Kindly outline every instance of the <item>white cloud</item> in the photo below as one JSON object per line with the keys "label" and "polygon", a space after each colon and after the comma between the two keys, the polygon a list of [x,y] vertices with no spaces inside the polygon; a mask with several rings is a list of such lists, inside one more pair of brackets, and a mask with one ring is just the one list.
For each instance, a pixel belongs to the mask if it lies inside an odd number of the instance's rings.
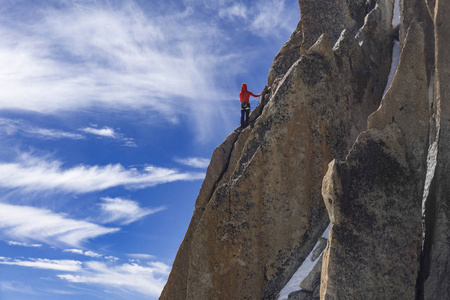
{"label": "white cloud", "polygon": [[37,138],[48,139],[52,140],[59,139],[83,139],[86,137],[77,133],[72,133],[64,131],[59,130],[34,127],[26,124],[20,120],[15,120],[4,118],[0,118],[0,132],[4,132],[5,134],[10,135],[20,133],[26,136],[29,136]]}
{"label": "white cloud", "polygon": [[114,256],[105,256],[104,258],[110,261],[117,261],[120,259]]}
{"label": "white cloud", "polygon": [[42,258],[34,259],[30,258],[29,260],[14,259],[2,257],[0,257],[0,264],[8,265],[12,265],[42,269],[54,270],[58,271],[71,272],[78,272],[82,270],[82,262],[78,261],[70,260],[60,260],[40,259]]}
{"label": "white cloud", "polygon": [[119,259],[119,258],[112,256],[108,256],[101,254],[95,252],[90,250],[74,249],[64,249],[63,252],[69,252],[75,254],[82,255],[94,258],[102,258],[111,261],[118,261]]}
{"label": "white cloud", "polygon": [[88,133],[105,137],[117,138],[117,133],[112,128],[106,127],[99,129],[91,127],[87,127],[87,128],[80,129],[80,130],[85,132]]}
{"label": "white cloud", "polygon": [[[64,272],[64,274],[58,274],[57,277],[71,283],[79,283],[93,285],[99,285],[110,288],[116,288],[118,292],[123,291],[151,296],[159,296],[164,286],[170,271],[170,267],[161,262],[149,262],[144,264],[132,263],[127,263],[123,264],[98,262],[94,261],[83,262],[75,260],[54,260],[42,258],[14,259],[7,257],[0,257],[0,265],[11,265],[38,269],[51,270],[58,272]],[[0,290],[14,291],[18,291],[17,287],[22,286],[22,283],[0,282]]]}
{"label": "white cloud", "polygon": [[146,254],[134,253],[136,254],[127,254],[127,256],[137,259],[142,260],[146,260],[155,259],[155,256],[154,255]]}
{"label": "white cloud", "polygon": [[48,139],[62,139],[66,138],[71,139],[82,139],[86,138],[84,136],[80,134],[67,132],[56,130],[40,128],[30,128],[26,130],[25,131],[25,132],[38,137]]}
{"label": "white cloud", "polygon": [[[72,139],[77,140],[86,139],[85,135],[78,133],[69,132],[55,129],[49,129],[32,126],[21,120],[14,120],[0,117],[0,132],[3,132],[7,135],[12,135],[20,133],[24,136],[49,140],[64,139]],[[79,131],[90,134],[102,137],[115,139],[127,147],[137,147],[137,144],[135,143],[133,138],[127,138],[122,134],[117,132],[112,128],[106,126],[100,129],[97,128],[93,126],[79,129]]]}
{"label": "white cloud", "polygon": [[99,236],[115,232],[119,229],[115,228],[109,228],[85,221],[71,219],[64,215],[55,213],[45,209],[41,209],[27,206],[19,206],[2,203],[0,203],[0,234],[4,237],[17,239],[25,241],[35,241],[55,245],[65,245],[78,246],[87,240],[95,238]]}
{"label": "white cloud", "polygon": [[5,118],[0,118],[0,131],[6,134],[7,135],[11,135],[16,134],[19,129],[19,128],[23,126],[21,122],[16,120],[13,120]]}
{"label": "white cloud", "polygon": [[86,256],[95,258],[99,258],[104,257],[104,255],[88,250],[87,251],[80,249],[65,249],[62,251]]}
{"label": "white cloud", "polygon": [[62,251],[66,252],[70,252],[71,253],[83,255],[84,251],[81,249],[65,249]]}
{"label": "white cloud", "polygon": [[148,215],[164,210],[166,208],[162,207],[153,209],[149,209],[141,208],[137,202],[125,199],[115,198],[102,198],[103,203],[100,204],[102,211],[101,219],[103,224],[104,223],[118,222],[123,225],[129,224],[138,220]]}
{"label": "white cloud", "polygon": [[102,257],[104,256],[101,254],[99,254],[95,252],[88,250],[89,251],[84,251],[84,253],[83,253],[85,256],[97,258]]}
{"label": "white cloud", "polygon": [[133,138],[123,138],[123,136],[120,140],[122,141],[124,146],[133,148],[137,147],[137,145],[134,140]]}
{"label": "white cloud", "polygon": [[152,296],[159,296],[163,288],[170,270],[170,267],[160,262],[152,262],[145,266],[135,264],[125,264],[114,266],[99,262],[88,262],[84,264],[85,266],[84,271],[79,274],[64,274],[58,275],[59,278],[74,283],[81,283],[93,285],[101,285]]}
{"label": "white cloud", "polygon": [[223,18],[228,18],[233,19],[238,17],[242,18],[246,18],[247,9],[246,6],[241,3],[236,3],[228,7],[220,8],[219,11],[219,16]]}
{"label": "white cloud", "polygon": [[203,168],[203,169],[207,168],[210,162],[210,160],[205,158],[191,157],[183,159],[179,158],[175,159],[177,162],[191,167],[198,168]]}
{"label": "white cloud", "polygon": [[13,241],[7,241],[8,245],[13,246],[31,247],[37,248],[42,247],[42,244],[30,244],[21,242]]}
{"label": "white cloud", "polygon": [[112,128],[106,126],[100,129],[99,129],[95,126],[92,125],[91,127],[88,127],[80,129],[83,132],[103,137],[112,138],[117,140],[123,143],[124,146],[131,147],[137,147],[136,143],[135,143],[133,138],[127,138],[122,134],[117,132]]}
{"label": "white cloud", "polygon": [[250,27],[251,31],[255,34],[264,37],[276,37],[280,31],[285,31],[292,32],[295,27],[291,26],[297,24],[299,19],[299,8],[297,3],[291,2],[286,3],[286,0],[263,0],[258,2],[257,6],[255,8],[255,16],[252,21]]}
{"label": "white cloud", "polygon": [[65,192],[85,193],[104,190],[112,187],[123,186],[130,188],[144,188],[170,182],[198,180],[204,178],[205,173],[182,173],[177,170],[150,166],[145,167],[141,170],[134,168],[126,168],[120,164],[113,164],[102,166],[95,165],[91,166],[81,165],[66,169],[62,168],[62,163],[58,161],[48,161],[43,158],[33,157],[29,155],[24,155],[16,162],[0,162],[0,188],[15,189],[19,188],[26,191],[34,191],[57,190]]}

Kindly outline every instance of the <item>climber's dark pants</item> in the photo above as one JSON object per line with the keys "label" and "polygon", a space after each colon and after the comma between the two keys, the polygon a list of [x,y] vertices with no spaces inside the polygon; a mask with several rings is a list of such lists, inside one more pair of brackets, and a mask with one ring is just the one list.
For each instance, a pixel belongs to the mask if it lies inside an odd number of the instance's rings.
{"label": "climber's dark pants", "polygon": [[248,102],[242,102],[241,105],[241,127],[244,128],[248,126],[248,122],[250,110],[250,103]]}

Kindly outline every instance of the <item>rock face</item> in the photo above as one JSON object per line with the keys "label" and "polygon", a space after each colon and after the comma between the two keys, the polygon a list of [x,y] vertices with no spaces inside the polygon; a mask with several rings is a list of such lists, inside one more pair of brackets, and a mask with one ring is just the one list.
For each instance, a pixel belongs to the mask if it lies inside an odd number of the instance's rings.
{"label": "rock face", "polygon": [[402,46],[400,63],[390,88],[383,97],[391,62],[394,33],[391,23],[394,0],[354,0],[342,1],[320,0],[299,0],[301,19],[294,33],[275,58],[259,105],[250,115],[251,125],[243,130],[236,128],[214,152],[196,203],[193,216],[160,299],[276,299],[279,292],[306,257],[330,221],[332,225],[322,264],[302,283],[305,290],[290,294],[289,299],[307,299],[318,295],[320,278],[320,299],[450,299],[450,271],[447,266],[450,258],[449,208],[450,180],[448,173],[450,138],[449,72],[450,32],[450,4],[444,1],[400,0],[401,21],[399,38]]}
{"label": "rock face", "polygon": [[450,88],[448,84],[450,77],[450,26],[448,22],[450,14],[449,4],[444,1],[436,1],[435,16],[435,56],[436,60],[434,94],[435,98],[436,120],[436,130],[432,132],[429,153],[429,183],[427,197],[424,207],[425,217],[425,234],[424,249],[422,255],[422,276],[419,296],[423,299],[450,299],[450,271],[449,267],[450,247],[448,241],[450,237],[450,222],[449,218],[450,208],[450,176],[449,172],[450,158],[449,148],[450,144]]}
{"label": "rock face", "polygon": [[303,38],[301,23],[299,22],[296,29],[291,35],[289,39],[283,46],[275,57],[272,65],[269,70],[268,81],[268,85],[271,86],[274,82],[276,78],[282,78],[293,64],[300,58],[300,48]]}
{"label": "rock face", "polygon": [[[237,297],[243,299],[273,299],[310,251],[328,223],[325,207],[320,194],[321,180],[327,169],[327,164],[335,157],[343,158],[359,132],[365,129],[367,116],[376,109],[383,91],[389,69],[390,59],[379,65],[380,55],[388,55],[393,43],[388,34],[367,36],[367,44],[377,43],[382,50],[375,52],[360,46],[350,32],[355,31],[351,28],[343,32],[333,49],[327,34],[322,36],[310,51],[291,66],[287,73],[269,95],[261,114],[251,126],[241,132],[236,131],[215,151],[196,205],[194,215],[185,238],[178,253],[168,282],[160,299],[232,299]],[[376,15],[382,20],[391,18],[392,7],[383,11]],[[381,29],[390,34],[390,28]],[[221,157],[216,163],[215,156]]]}
{"label": "rock face", "polygon": [[421,215],[423,187],[426,169],[426,150],[428,142],[428,84],[425,61],[423,27],[412,22],[408,32],[396,76],[392,85],[383,100],[383,106],[369,117],[368,131],[361,133],[345,161],[332,161],[323,183],[323,197],[327,206],[332,226],[330,231],[329,246],[324,255],[323,272],[321,287],[321,299],[414,299],[415,295],[422,236],[422,219]]}
{"label": "rock face", "polygon": [[324,0],[320,1],[312,0],[299,0],[301,15],[301,23],[303,35],[303,40],[301,46],[301,52],[306,53],[308,49],[312,46],[322,33],[327,33],[334,45],[343,30],[350,30],[353,34],[364,24],[364,18],[369,10],[368,5],[365,0],[354,0],[346,1]]}

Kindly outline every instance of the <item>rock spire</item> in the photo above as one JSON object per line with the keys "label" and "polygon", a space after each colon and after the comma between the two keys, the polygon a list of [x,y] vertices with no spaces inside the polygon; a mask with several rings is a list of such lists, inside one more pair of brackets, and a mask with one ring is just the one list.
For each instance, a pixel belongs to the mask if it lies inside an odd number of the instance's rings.
{"label": "rock spire", "polygon": [[[277,299],[279,293],[314,248],[315,266],[291,299],[341,299],[450,299],[450,272],[447,267],[450,256],[449,209],[450,181],[448,177],[450,134],[450,70],[450,2],[439,0],[399,0],[399,5],[392,0],[299,0],[301,19],[291,37],[274,59],[259,105],[250,115],[250,126],[243,130],[237,128],[216,148],[195,205],[193,216],[160,299]],[[331,221],[331,228],[323,257],[314,246]],[[391,66],[394,41],[397,37],[401,52],[398,66]],[[395,7],[401,12],[399,29],[391,24]],[[392,84],[386,87],[389,76],[393,77]]]}

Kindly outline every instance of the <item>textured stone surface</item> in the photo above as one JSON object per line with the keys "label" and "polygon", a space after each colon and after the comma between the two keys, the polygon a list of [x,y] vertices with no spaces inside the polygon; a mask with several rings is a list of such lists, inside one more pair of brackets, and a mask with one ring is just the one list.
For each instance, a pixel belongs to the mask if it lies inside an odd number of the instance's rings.
{"label": "textured stone surface", "polygon": [[329,245],[324,254],[321,287],[321,299],[415,299],[416,285],[421,245],[421,204],[426,167],[426,154],[430,116],[428,104],[428,75],[425,58],[424,28],[416,23],[411,23],[402,52],[399,66],[391,87],[384,97],[382,106],[368,118],[368,130],[360,135],[344,161],[332,161],[322,183],[323,195],[332,225],[330,232]]}
{"label": "textured stone surface", "polygon": [[[196,204],[194,213],[161,299],[273,299],[308,254],[325,227],[328,216],[332,223],[328,247],[323,256],[320,292],[323,299],[450,299],[450,125],[450,0],[400,0],[401,23],[397,31],[391,28],[393,0],[351,0],[343,1],[321,0],[299,0],[303,16],[297,28],[275,58],[268,77],[270,88],[266,88],[261,102],[250,117],[251,125],[244,130],[236,130],[215,150]],[[397,33],[402,46],[400,65],[380,108],[372,114],[380,102],[389,70],[393,36]],[[290,294],[288,299],[312,299],[318,295],[317,266],[302,286],[310,292],[300,291]]]}
{"label": "textured stone surface", "polygon": [[321,256],[311,271],[300,284],[301,289],[308,292],[314,293],[315,290],[319,287],[321,278],[322,260],[322,256]]}
{"label": "textured stone surface", "polygon": [[268,79],[268,85],[271,86],[276,78],[285,74],[289,69],[300,57],[300,48],[303,37],[301,27],[301,23],[299,22],[296,29],[291,35],[289,39],[282,47],[274,59],[272,65],[269,70]]}
{"label": "textured stone surface", "polygon": [[212,156],[210,165],[208,166],[206,175],[195,204],[195,209],[188,229],[178,251],[174,264],[175,268],[171,272],[160,299],[186,299],[187,283],[186,279],[188,274],[189,261],[184,258],[190,253],[192,236],[197,225],[204,211],[204,207],[209,200],[218,182],[222,177],[228,168],[231,153],[234,145],[238,137],[238,132],[235,131],[228,136],[221,145],[215,149]]}
{"label": "textured stone surface", "polygon": [[312,300],[314,299],[313,294],[308,292],[303,291],[299,290],[301,291],[292,292],[294,293],[289,294],[288,299],[289,300]]}
{"label": "textured stone surface", "polygon": [[[325,35],[313,49],[295,62],[280,81],[271,88],[254,119],[254,123],[243,131],[236,130],[214,153],[205,181],[197,200],[194,215],[185,238],[178,253],[161,299],[273,299],[310,252],[327,225],[328,218],[321,195],[321,183],[329,162],[334,158],[343,159],[360,132],[366,130],[367,116],[377,108],[386,83],[390,62],[390,51],[392,44],[390,23],[385,21],[392,16],[392,7],[381,1],[386,9],[374,8],[372,22],[379,22],[379,32],[360,37],[361,45],[354,38],[356,32],[353,27],[338,34],[336,43],[328,42]],[[376,49],[369,48],[373,43],[377,45]],[[365,10],[354,15],[365,15]],[[302,18],[309,14],[302,12]],[[216,163],[216,155],[221,162]]]}
{"label": "textured stone surface", "polygon": [[426,233],[422,265],[423,274],[421,292],[418,299],[450,299],[450,246],[448,242],[450,238],[450,222],[449,218],[450,212],[450,147],[450,101],[450,25],[449,21],[450,15],[450,6],[448,1],[436,1],[435,15],[436,61],[434,94],[436,103],[436,135],[432,136],[435,142],[434,147],[430,147],[430,158],[430,162],[436,164],[435,169],[430,168],[430,188],[425,208],[425,215],[426,219],[425,228]]}
{"label": "textured stone surface", "polygon": [[327,244],[327,239],[320,237],[319,240],[319,244],[317,248],[313,250],[312,259],[314,262],[322,253],[325,248],[326,248]]}
{"label": "textured stone surface", "polygon": [[334,56],[334,54],[332,50],[332,46],[330,42],[329,36],[325,33],[319,37],[319,38],[315,44],[308,50],[308,55],[318,55],[324,57],[324,58],[329,60],[330,59]]}
{"label": "textured stone surface", "polygon": [[323,33],[327,33],[333,45],[337,41],[343,29],[349,30],[352,34],[363,25],[365,15],[368,11],[366,1],[364,0],[337,1],[333,0],[299,0],[300,9],[302,14],[301,21],[303,36],[302,44],[300,49],[301,53],[306,53],[308,49],[312,46]]}
{"label": "textured stone surface", "polygon": [[399,35],[399,39],[402,45],[403,45],[407,30],[412,22],[420,23],[424,29],[425,35],[425,43],[427,46],[425,50],[425,54],[427,66],[427,72],[430,73],[434,67],[434,29],[433,18],[425,0],[401,0],[399,4],[402,12],[401,17],[400,30]]}

